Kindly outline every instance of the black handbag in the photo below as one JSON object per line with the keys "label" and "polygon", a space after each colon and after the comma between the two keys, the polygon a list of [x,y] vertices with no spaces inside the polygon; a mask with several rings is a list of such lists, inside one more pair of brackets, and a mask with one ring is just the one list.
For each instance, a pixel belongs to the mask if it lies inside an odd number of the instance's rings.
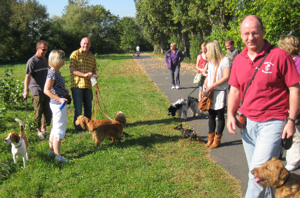
{"label": "black handbag", "polygon": [[66,98],[68,100],[67,103],[67,104],[71,104],[72,100],[71,95],[67,94],[63,96],[65,97],[63,98]]}

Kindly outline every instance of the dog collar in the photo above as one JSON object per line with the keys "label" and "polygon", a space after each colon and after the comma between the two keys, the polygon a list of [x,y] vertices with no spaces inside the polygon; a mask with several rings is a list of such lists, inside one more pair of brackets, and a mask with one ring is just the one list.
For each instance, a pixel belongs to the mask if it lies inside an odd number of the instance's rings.
{"label": "dog collar", "polygon": [[288,175],[283,184],[279,186],[276,186],[276,188],[280,188],[286,184],[290,177],[290,172],[288,170]]}
{"label": "dog collar", "polygon": [[[20,148],[22,144],[22,141],[19,146],[15,147],[16,148]],[[20,138],[20,140],[21,140],[21,139]]]}

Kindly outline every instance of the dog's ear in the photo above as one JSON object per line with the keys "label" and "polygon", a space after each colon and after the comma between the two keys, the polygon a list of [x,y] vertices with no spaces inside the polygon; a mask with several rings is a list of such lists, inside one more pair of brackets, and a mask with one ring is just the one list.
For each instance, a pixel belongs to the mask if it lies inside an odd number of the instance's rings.
{"label": "dog's ear", "polygon": [[182,105],[184,104],[176,104],[176,109],[178,109],[182,108]]}
{"label": "dog's ear", "polygon": [[10,136],[11,141],[14,142],[19,143],[20,139],[19,135],[17,133],[13,132],[12,132]]}
{"label": "dog's ear", "polygon": [[280,168],[280,172],[278,178],[279,176],[278,181],[278,186],[280,186],[284,184],[288,178],[290,173],[286,170],[284,166],[280,167],[282,166],[278,167]]}

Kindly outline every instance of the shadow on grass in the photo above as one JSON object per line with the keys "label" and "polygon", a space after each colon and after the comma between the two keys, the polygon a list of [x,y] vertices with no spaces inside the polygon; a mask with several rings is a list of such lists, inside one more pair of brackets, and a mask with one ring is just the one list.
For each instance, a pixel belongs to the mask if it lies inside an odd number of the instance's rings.
{"label": "shadow on grass", "polygon": [[139,121],[131,123],[127,123],[125,129],[127,128],[139,126],[144,125],[162,124],[171,124],[173,122],[180,122],[184,120],[178,119],[175,117],[170,117],[172,118],[157,120],[153,120]]}
{"label": "shadow on grass", "polygon": [[[139,145],[145,148],[152,148],[154,144],[159,144],[167,142],[176,142],[180,140],[182,136],[170,136],[158,134],[152,134],[149,136],[145,136],[137,138],[134,138],[134,135],[130,135],[129,138],[123,138],[123,142],[121,143],[117,142],[113,143],[103,143],[101,144],[97,147],[94,146],[94,142],[91,141],[91,146],[88,150],[79,152],[78,154],[78,148],[75,148],[67,151],[66,154],[70,154],[77,153],[77,155],[72,157],[74,158],[72,159],[77,159],[94,153],[100,150],[102,151],[110,148],[113,146],[120,148],[126,148]],[[108,140],[103,140],[106,141]]]}

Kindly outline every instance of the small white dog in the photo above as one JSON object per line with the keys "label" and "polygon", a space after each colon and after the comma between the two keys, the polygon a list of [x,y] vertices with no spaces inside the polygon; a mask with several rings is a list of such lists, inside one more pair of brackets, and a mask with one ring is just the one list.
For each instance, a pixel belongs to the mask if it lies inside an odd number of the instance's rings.
{"label": "small white dog", "polygon": [[4,140],[5,143],[10,144],[12,145],[11,151],[13,158],[13,160],[16,164],[17,157],[20,156],[22,157],[23,161],[23,165],[24,169],[26,165],[26,160],[28,160],[28,154],[27,154],[29,146],[28,140],[26,136],[24,134],[24,129],[23,124],[20,119],[15,118],[15,121],[19,123],[20,127],[20,135],[14,132],[9,133],[7,137]]}
{"label": "small white dog", "polygon": [[197,114],[201,114],[200,110],[198,108],[198,99],[188,96],[190,97],[184,98],[179,99],[168,108],[168,115],[176,116],[175,115],[177,110],[178,112],[178,118],[181,118],[181,113],[183,113],[184,120],[188,119],[187,118],[187,110],[190,108],[193,113],[193,117],[195,117],[197,112]]}

